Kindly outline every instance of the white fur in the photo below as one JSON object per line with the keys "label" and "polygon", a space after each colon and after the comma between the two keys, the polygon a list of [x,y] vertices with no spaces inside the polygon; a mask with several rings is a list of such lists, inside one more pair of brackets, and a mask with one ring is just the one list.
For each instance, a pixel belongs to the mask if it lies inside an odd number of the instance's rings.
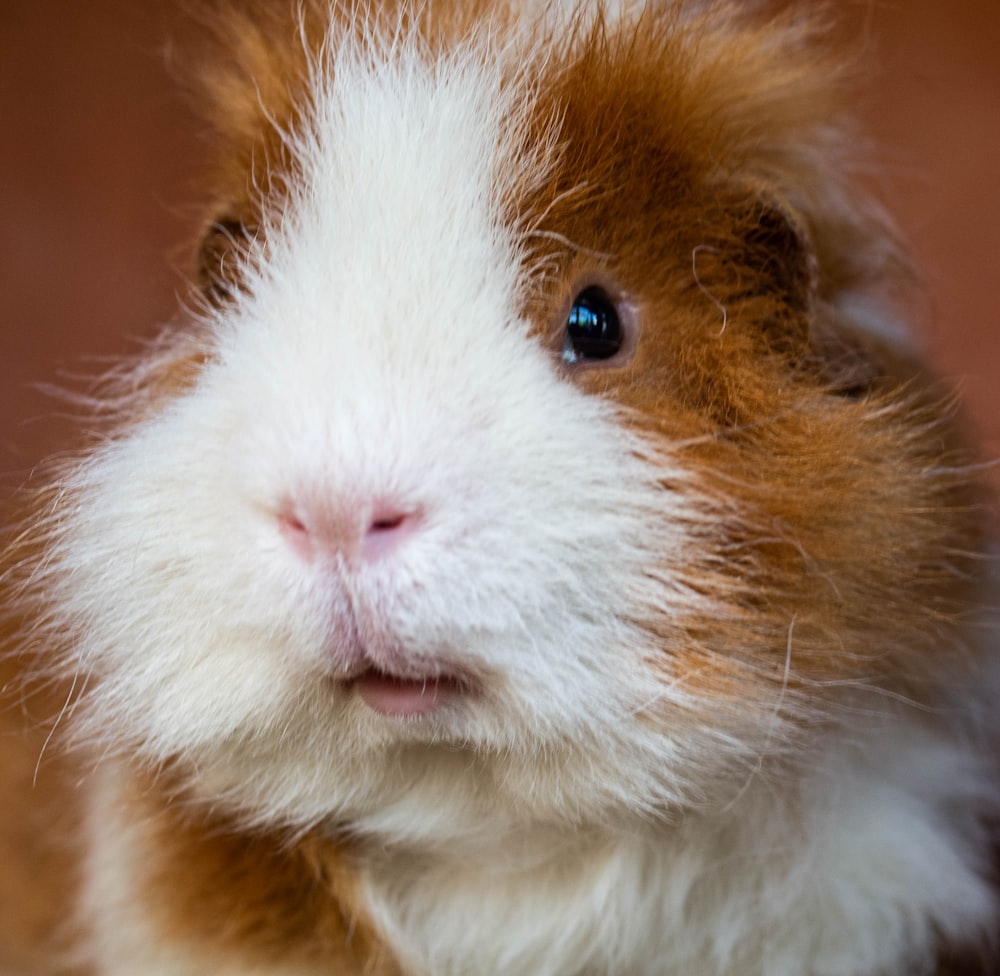
{"label": "white fur", "polygon": [[[936,931],[962,936],[987,924],[994,906],[977,869],[982,852],[956,800],[991,778],[957,741],[903,719],[883,736],[839,736],[794,760],[779,697],[751,684],[738,712],[693,696],[639,621],[652,617],[682,629],[687,614],[713,608],[701,594],[698,531],[717,511],[677,458],[626,433],[612,405],[577,391],[518,314],[529,266],[525,228],[506,222],[501,202],[543,176],[557,147],[521,142],[530,85],[501,86],[502,67],[466,51],[432,66],[405,43],[389,53],[338,50],[335,76],[318,63],[309,133],[287,137],[305,172],[282,213],[269,213],[267,262],[247,258],[248,291],[213,322],[218,348],[196,385],[160,415],[100,450],[67,487],[79,500],[52,558],[54,603],[83,629],[68,666],[97,676],[79,726],[98,748],[158,761],[180,753],[199,771],[193,787],[259,822],[349,824],[371,849],[364,890],[378,925],[413,976],[747,975],[840,976],[924,971]],[[95,812],[90,896],[102,973],[159,975],[228,970],[157,940],[131,896],[132,836],[116,819],[114,774]],[[365,566],[302,558],[283,539],[278,514],[288,496],[322,500],[335,518],[385,494],[427,513],[419,534],[390,559]],[[464,669],[484,691],[418,723],[379,717],[333,682],[353,651],[349,630],[381,655]],[[801,766],[799,792],[770,783]]]}
{"label": "white fur", "polygon": [[858,744],[841,744],[814,756],[815,771],[804,771],[800,796],[791,799],[762,777],[728,809],[663,826],[587,836],[540,832],[520,845],[509,837],[476,853],[462,848],[409,864],[405,856],[386,857],[371,883],[379,916],[414,974],[444,976],[463,974],[629,974],[633,976],[709,976],[765,973],[769,976],[851,976],[855,974],[932,972],[935,937],[971,938],[992,922],[997,907],[974,852],[981,827],[954,816],[953,807],[983,801],[990,765],[981,765],[958,744],[944,744],[916,728],[886,724],[886,744],[866,751]]}

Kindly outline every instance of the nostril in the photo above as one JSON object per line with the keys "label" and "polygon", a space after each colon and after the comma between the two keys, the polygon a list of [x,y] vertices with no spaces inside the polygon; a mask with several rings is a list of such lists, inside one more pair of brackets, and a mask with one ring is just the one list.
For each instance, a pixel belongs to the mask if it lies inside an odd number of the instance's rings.
{"label": "nostril", "polygon": [[367,558],[376,558],[389,552],[398,546],[415,532],[420,520],[420,513],[416,511],[407,511],[386,504],[377,504],[372,511],[362,542],[362,553]]}
{"label": "nostril", "polygon": [[303,517],[292,506],[285,506],[279,512],[277,518],[280,531],[294,550],[303,558],[310,559],[314,556],[314,542],[312,533]]}
{"label": "nostril", "polygon": [[293,533],[299,533],[308,535],[308,530],[305,524],[297,515],[283,513],[279,516],[279,520],[284,530]]}
{"label": "nostril", "polygon": [[405,514],[396,514],[396,515],[381,517],[374,520],[369,528],[369,532],[386,532],[394,530],[402,526],[407,517]]}

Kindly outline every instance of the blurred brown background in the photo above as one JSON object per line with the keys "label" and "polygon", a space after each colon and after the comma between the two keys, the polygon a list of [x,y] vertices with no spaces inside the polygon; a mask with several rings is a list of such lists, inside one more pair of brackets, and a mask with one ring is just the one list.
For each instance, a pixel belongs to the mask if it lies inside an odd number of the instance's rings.
{"label": "blurred brown background", "polygon": [[[59,408],[32,385],[88,368],[83,357],[127,349],[126,336],[144,336],[172,315],[194,228],[198,166],[207,148],[170,72],[170,38],[176,35],[178,18],[170,0],[0,0],[0,493],[6,494],[63,435],[59,424],[45,418]],[[971,415],[985,437],[987,453],[1000,458],[998,365],[1000,361],[1000,316],[995,295],[1000,261],[1000,0],[865,0],[850,7],[871,40],[880,67],[864,107],[887,164],[879,186],[913,244],[927,283],[930,313],[925,335],[939,368],[963,382]]]}

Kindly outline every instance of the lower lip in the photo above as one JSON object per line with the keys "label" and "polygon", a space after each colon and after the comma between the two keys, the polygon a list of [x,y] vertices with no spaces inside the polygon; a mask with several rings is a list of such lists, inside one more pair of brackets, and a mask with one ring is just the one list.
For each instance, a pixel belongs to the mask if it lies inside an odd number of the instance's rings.
{"label": "lower lip", "polygon": [[412,718],[430,715],[440,710],[443,706],[460,693],[461,689],[456,679],[445,677],[422,679],[403,679],[368,670],[350,683],[363,702],[376,713],[386,716],[401,718]]}

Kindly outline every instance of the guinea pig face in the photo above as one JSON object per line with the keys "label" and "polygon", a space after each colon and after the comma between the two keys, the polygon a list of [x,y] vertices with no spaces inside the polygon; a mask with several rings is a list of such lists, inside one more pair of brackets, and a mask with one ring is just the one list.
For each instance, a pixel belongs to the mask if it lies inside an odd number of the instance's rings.
{"label": "guinea pig face", "polygon": [[[553,54],[523,41],[496,47],[484,34],[443,53],[405,35],[392,43],[329,40],[295,79],[294,114],[269,119],[242,175],[243,209],[205,253],[232,278],[195,327],[198,367],[146,415],[124,425],[63,486],[73,503],[58,530],[50,558],[61,627],[72,633],[68,667],[88,677],[78,728],[98,744],[185,769],[194,789],[256,817],[305,824],[330,816],[366,829],[451,832],[494,815],[588,819],[656,810],[705,798],[779,740],[779,703],[792,712],[788,652],[795,627],[816,634],[822,625],[779,597],[759,593],[754,624],[745,622],[755,577],[739,568],[781,539],[750,540],[741,492],[770,468],[799,463],[724,443],[720,429],[755,423],[736,391],[755,390],[757,413],[788,416],[789,395],[826,404],[836,397],[787,365],[810,273],[793,223],[758,220],[748,235],[738,221],[763,206],[745,182],[702,171],[676,147],[690,138],[706,157],[716,148],[702,118],[666,137],[663,111],[648,116],[643,85],[623,66],[597,117],[584,55],[552,67]],[[771,332],[759,329],[759,298],[737,272],[725,302],[722,281],[743,260],[780,277],[767,306]],[[777,474],[770,498],[797,497],[801,522],[809,522],[809,484],[827,480],[814,468]],[[839,431],[858,430],[860,413],[844,398],[836,406]],[[719,215],[712,225],[688,218],[694,205]],[[806,441],[816,432],[798,418],[788,426]]]}
{"label": "guinea pig face", "polygon": [[[524,314],[529,259],[523,227],[512,225],[503,204],[545,177],[546,157],[520,139],[530,105],[523,90],[504,88],[499,72],[462,56],[431,69],[409,53],[384,66],[339,61],[336,78],[316,93],[310,128],[292,143],[301,171],[278,212],[264,210],[267,258],[246,257],[246,290],[214,315],[209,361],[191,388],[101,454],[81,475],[81,511],[63,559],[77,614],[89,621],[79,652],[85,667],[101,675],[92,722],[135,737],[153,758],[193,757],[212,788],[297,820],[382,807],[394,776],[410,794],[465,747],[528,781],[515,792],[555,797],[540,771],[558,766],[572,804],[593,805],[619,789],[619,763],[656,767],[634,713],[669,692],[669,667],[651,672],[648,658],[661,656],[637,622],[650,614],[680,614],[697,596],[682,579],[651,581],[656,565],[690,563],[687,522],[704,516],[687,499],[662,489],[663,467],[679,482],[685,474],[622,427],[614,403],[579,391],[564,365],[565,321],[533,321]],[[648,788],[657,793],[674,778],[668,765]],[[399,753],[409,754],[413,772],[398,773]],[[681,745],[656,741],[657,756]]]}

